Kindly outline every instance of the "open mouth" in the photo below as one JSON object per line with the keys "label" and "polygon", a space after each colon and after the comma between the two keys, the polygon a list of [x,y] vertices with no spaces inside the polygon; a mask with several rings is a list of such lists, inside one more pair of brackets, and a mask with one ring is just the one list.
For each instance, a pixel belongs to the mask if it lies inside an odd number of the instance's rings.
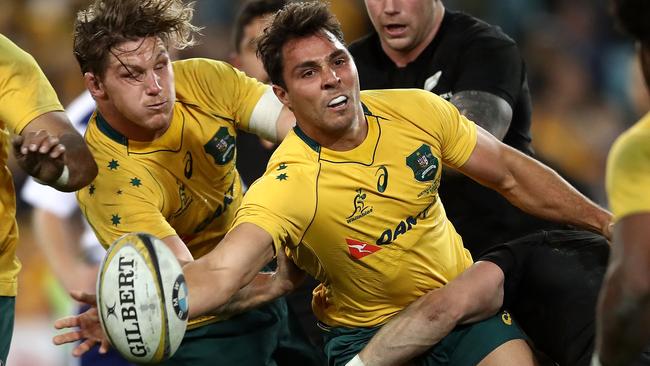
{"label": "open mouth", "polygon": [[384,30],[385,28],[387,34],[394,36],[400,35],[406,31],[406,25],[398,24],[390,24],[384,27]]}
{"label": "open mouth", "polygon": [[334,108],[334,109],[342,107],[346,105],[348,101],[348,97],[344,96],[338,96],[330,101],[327,106],[330,108]]}

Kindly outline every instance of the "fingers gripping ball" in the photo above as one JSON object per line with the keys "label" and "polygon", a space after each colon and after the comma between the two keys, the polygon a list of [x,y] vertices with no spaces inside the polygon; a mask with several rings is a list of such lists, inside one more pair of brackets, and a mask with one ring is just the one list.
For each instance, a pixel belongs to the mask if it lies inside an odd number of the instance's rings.
{"label": "fingers gripping ball", "polygon": [[98,308],[102,327],[112,344],[127,360],[137,363],[156,363],[171,357],[179,346],[186,330],[188,311],[187,288],[181,267],[174,255],[160,239],[145,233],[130,233],[121,237],[112,244],[102,262],[98,276],[97,287]]}

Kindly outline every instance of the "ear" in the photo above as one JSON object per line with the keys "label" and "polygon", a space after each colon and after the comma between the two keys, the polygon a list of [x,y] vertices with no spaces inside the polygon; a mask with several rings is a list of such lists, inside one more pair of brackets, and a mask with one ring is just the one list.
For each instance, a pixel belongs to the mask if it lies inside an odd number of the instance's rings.
{"label": "ear", "polygon": [[104,86],[99,78],[95,74],[87,71],[84,75],[84,82],[86,87],[95,99],[106,97],[106,93],[104,89]]}
{"label": "ear", "polygon": [[288,92],[283,88],[277,85],[273,84],[272,86],[273,90],[274,93],[279,100],[290,110],[292,110],[291,102],[290,101],[288,97]]}

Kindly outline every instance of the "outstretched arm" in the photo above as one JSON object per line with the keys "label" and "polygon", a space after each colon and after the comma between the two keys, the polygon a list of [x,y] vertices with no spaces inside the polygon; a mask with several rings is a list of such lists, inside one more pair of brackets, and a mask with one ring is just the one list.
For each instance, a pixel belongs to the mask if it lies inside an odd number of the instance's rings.
{"label": "outstretched arm", "polygon": [[[242,312],[272,300],[290,291],[300,282],[302,275],[297,268],[290,267],[287,259],[280,254],[278,271],[271,274],[258,274],[262,267],[272,259],[274,252],[272,239],[268,233],[256,225],[245,223],[233,228],[220,243],[211,252],[199,259],[186,264],[183,268],[188,287],[190,303],[190,318],[211,313],[223,314],[227,315]],[[55,328],[60,329],[79,327],[80,328],[54,337],[53,342],[58,345],[83,340],[73,351],[73,355],[80,356],[96,343],[101,342],[104,349],[107,342],[100,325],[95,304],[95,295],[85,294],[73,294],[74,298],[93,306],[91,309],[79,315],[60,319],[55,322]],[[166,237],[165,242],[169,245],[168,241]]]}
{"label": "outstretched arm", "polygon": [[53,111],[42,114],[30,122],[12,141],[16,160],[23,170],[41,182],[49,185],[59,190],[68,192],[75,191],[89,184],[97,174],[97,166],[82,137],[69,122],[64,112],[60,111]]}
{"label": "outstretched arm", "polygon": [[498,266],[492,262],[478,261],[460,275],[443,287],[429,292],[410,305],[380,329],[362,351],[359,356],[365,366],[382,366],[401,365],[418,356],[437,343],[448,334],[459,324],[474,322],[493,316],[500,308],[503,300],[504,274]]}
{"label": "outstretched arm", "polygon": [[575,189],[550,168],[499,141],[479,126],[476,146],[469,159],[459,170],[463,173],[480,183],[497,191],[513,204],[523,210],[538,217],[554,221],[577,226],[603,235],[611,239],[611,214],[594,203]]}
{"label": "outstretched arm", "polygon": [[642,350],[650,341],[650,330],[647,325],[650,321],[650,213],[641,213],[624,217],[615,225],[613,242],[609,266],[603,283],[597,308],[597,324],[596,351],[603,366],[616,365],[628,365],[640,354]]}
{"label": "outstretched arm", "polygon": [[183,267],[188,287],[189,297],[191,302],[190,311],[190,318],[208,313],[226,304],[237,291],[250,283],[264,266],[273,259],[274,251],[273,242],[270,235],[258,226],[248,223],[243,223],[230,230],[221,242],[209,253]]}
{"label": "outstretched arm", "polygon": [[279,251],[277,257],[277,270],[274,272],[262,273],[258,273],[250,283],[233,295],[227,303],[209,313],[222,316],[232,316],[252,309],[274,300],[291,292],[297,288],[305,279],[305,273],[296,266],[287,256],[283,251]]}

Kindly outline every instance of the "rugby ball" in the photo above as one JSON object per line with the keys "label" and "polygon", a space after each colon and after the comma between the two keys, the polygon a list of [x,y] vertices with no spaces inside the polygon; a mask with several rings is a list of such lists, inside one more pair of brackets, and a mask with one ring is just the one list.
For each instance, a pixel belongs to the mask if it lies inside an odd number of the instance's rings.
{"label": "rugby ball", "polygon": [[102,327],[112,345],[129,361],[136,363],[158,363],[172,356],[179,346],[186,330],[188,314],[188,303],[187,288],[181,267],[173,253],[160,239],[145,233],[130,233],[119,238],[109,248],[100,266],[97,283],[97,306]]}

